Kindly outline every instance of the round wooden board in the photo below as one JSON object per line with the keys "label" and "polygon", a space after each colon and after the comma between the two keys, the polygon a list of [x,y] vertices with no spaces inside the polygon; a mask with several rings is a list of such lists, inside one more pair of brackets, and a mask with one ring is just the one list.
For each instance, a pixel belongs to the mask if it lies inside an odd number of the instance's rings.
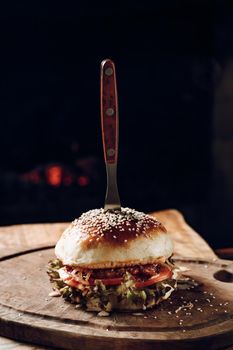
{"label": "round wooden board", "polygon": [[[177,260],[177,265],[187,266],[190,270],[184,274],[194,279],[199,284],[189,290],[179,290],[173,293],[170,299],[164,302],[151,311],[146,311],[138,315],[131,313],[120,313],[114,312],[108,317],[99,317],[94,313],[86,312],[64,301],[61,297],[52,298],[47,295],[52,291],[46,271],[47,262],[53,257],[54,251],[50,247],[3,258],[0,262],[1,283],[0,288],[0,335],[34,343],[74,350],[81,349],[120,349],[198,349],[216,349],[233,344],[233,283],[220,282],[212,276],[219,270],[232,268],[233,262],[224,260],[211,261]],[[182,307],[188,303],[189,307]]]}

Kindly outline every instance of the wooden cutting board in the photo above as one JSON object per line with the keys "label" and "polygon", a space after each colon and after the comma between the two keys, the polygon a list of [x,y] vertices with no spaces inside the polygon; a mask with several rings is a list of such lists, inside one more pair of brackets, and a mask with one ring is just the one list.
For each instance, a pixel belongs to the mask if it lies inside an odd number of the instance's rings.
{"label": "wooden cutting board", "polygon": [[99,317],[94,313],[88,313],[67,303],[61,298],[52,298],[48,296],[51,289],[46,272],[47,261],[54,256],[52,245],[53,245],[67,224],[26,225],[14,226],[0,229],[0,272],[1,276],[0,293],[0,335],[23,341],[49,346],[53,346],[68,349],[105,349],[110,347],[114,349],[199,349],[220,349],[233,343],[233,286],[232,279],[233,261],[219,260],[204,240],[185,223],[181,214],[173,210],[156,213],[156,215],[165,225],[172,234],[175,242],[176,263],[189,268],[185,275],[195,280],[196,285],[187,290],[179,290],[173,294],[171,298],[153,310],[137,314],[113,312],[110,317]]}

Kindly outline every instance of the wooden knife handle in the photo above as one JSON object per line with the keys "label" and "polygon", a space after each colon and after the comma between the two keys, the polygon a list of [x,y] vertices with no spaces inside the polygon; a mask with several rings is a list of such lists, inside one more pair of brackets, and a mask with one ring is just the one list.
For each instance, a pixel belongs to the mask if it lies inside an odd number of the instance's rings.
{"label": "wooden knife handle", "polygon": [[102,135],[104,154],[105,162],[108,164],[112,164],[117,163],[118,151],[118,127],[119,122],[118,119],[118,102],[117,91],[116,78],[115,67],[114,63],[109,59],[105,59],[101,64],[101,102],[101,115]]}

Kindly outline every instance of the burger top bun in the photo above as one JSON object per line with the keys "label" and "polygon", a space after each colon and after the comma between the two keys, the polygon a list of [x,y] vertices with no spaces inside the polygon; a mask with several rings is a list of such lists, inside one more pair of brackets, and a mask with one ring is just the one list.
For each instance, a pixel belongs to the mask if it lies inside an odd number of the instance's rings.
{"label": "burger top bun", "polygon": [[153,217],[129,208],[122,208],[118,210],[105,211],[101,208],[88,211],[80,216],[80,218],[73,221],[70,226],[66,229],[57,243],[55,249],[55,253],[58,259],[60,259],[64,265],[69,265],[92,269],[121,267],[139,264],[147,264],[157,262],[163,262],[166,258],[170,257],[173,251],[173,246],[171,238],[162,224]]}

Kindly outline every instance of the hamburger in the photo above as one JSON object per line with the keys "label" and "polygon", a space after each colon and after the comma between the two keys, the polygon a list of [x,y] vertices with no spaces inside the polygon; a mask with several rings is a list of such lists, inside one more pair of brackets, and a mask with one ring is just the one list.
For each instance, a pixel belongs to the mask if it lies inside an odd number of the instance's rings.
{"label": "hamburger", "polygon": [[135,310],[145,310],[153,307],[170,296],[176,287],[176,269],[171,258],[173,250],[172,240],[162,223],[150,215],[128,208],[121,208],[112,210],[96,209],[88,211],[72,222],[70,226],[66,229],[57,243],[55,249],[56,258],[50,261],[48,271],[54,289],[67,300],[80,305],[89,311],[109,312],[115,309],[124,311]]}

